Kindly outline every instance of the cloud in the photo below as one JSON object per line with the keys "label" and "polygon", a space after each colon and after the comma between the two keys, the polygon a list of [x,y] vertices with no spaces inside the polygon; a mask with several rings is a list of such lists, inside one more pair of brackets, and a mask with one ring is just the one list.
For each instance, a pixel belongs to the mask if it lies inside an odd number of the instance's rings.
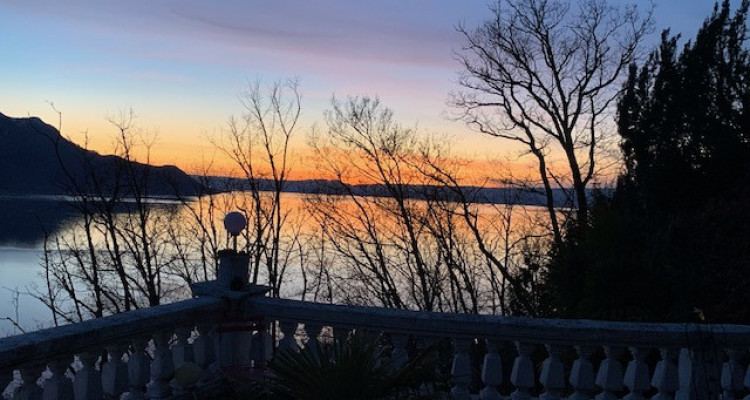
{"label": "cloud", "polygon": [[180,3],[174,6],[171,11],[193,29],[195,37],[210,38],[221,43],[270,52],[285,53],[301,56],[381,63],[444,66],[450,62],[451,45],[456,42],[457,36],[449,24],[442,26],[427,25],[422,15],[411,8],[396,5],[392,2],[363,3],[357,2],[328,1],[306,2],[288,0],[264,4],[262,8],[252,9],[248,3],[232,3],[224,2],[217,6],[200,3]]}

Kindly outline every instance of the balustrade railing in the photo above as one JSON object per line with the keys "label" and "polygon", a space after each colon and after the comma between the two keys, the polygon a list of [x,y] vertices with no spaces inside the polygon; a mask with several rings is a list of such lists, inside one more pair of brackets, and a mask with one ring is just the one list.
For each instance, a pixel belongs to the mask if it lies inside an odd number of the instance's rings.
{"label": "balustrade railing", "polygon": [[[319,304],[282,299],[254,298],[245,305],[247,311],[279,321],[281,330],[288,335],[302,324],[310,337],[318,337],[320,326],[353,328],[388,333],[397,351],[407,338],[428,340],[446,338],[451,340],[453,352],[451,397],[457,399],[470,399],[473,393],[483,399],[528,399],[533,397],[547,400],[565,398],[570,400],[597,399],[682,399],[686,400],[750,398],[750,372],[743,361],[750,346],[750,327],[735,325],[629,323],[582,320],[566,320],[421,312],[363,307]],[[478,367],[480,383],[474,382],[474,371]],[[514,353],[514,358],[500,357],[501,348],[504,354]],[[476,349],[480,349],[485,353],[477,356]]]}
{"label": "balustrade railing", "polygon": [[[452,358],[449,368],[450,388],[445,395],[455,399],[595,399],[654,400],[750,399],[750,372],[747,368],[750,327],[734,325],[626,323],[578,320],[563,320],[407,311],[355,306],[331,305],[264,297],[262,287],[231,291],[214,282],[194,286],[195,299],[0,339],[0,389],[13,380],[13,399],[166,399],[189,398],[220,389],[222,375],[261,365],[272,356],[275,347],[323,345],[318,336],[354,330],[386,334],[391,347],[390,361],[405,364],[411,353],[406,349],[413,343],[446,343]],[[190,366],[193,376],[186,380],[174,371]],[[306,341],[300,339],[303,332],[310,338]]]}

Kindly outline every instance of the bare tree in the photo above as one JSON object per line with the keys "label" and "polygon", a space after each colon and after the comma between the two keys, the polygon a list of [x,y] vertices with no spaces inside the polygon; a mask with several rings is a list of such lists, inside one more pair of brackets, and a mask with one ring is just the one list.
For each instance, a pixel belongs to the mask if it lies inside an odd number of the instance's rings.
{"label": "bare tree", "polygon": [[535,158],[555,241],[562,243],[561,222],[556,211],[555,187],[567,194],[571,206],[576,210],[575,219],[579,226],[585,226],[588,218],[587,189],[598,171],[599,153],[609,131],[601,127],[610,115],[613,101],[617,96],[622,73],[637,55],[637,45],[652,26],[650,10],[643,14],[634,6],[612,6],[601,0],[501,0],[490,8],[492,17],[473,31],[459,25],[458,30],[465,38],[465,47],[456,55],[463,68],[458,84],[465,90],[451,94],[450,101],[459,112],[458,118],[482,133],[522,144],[528,154]]}
{"label": "bare tree", "polygon": [[392,112],[376,99],[357,97],[341,101],[333,98],[332,108],[326,115],[327,129],[310,138],[322,168],[333,179],[320,195],[308,196],[308,206],[321,227],[320,231],[337,257],[334,285],[341,300],[352,303],[376,304],[387,307],[476,313],[483,309],[481,269],[477,267],[478,254],[457,210],[459,205],[446,196],[438,182],[422,172],[420,150],[427,140],[414,129],[397,124]]}
{"label": "bare tree", "polygon": [[297,126],[301,111],[301,96],[298,89],[298,80],[286,80],[264,87],[259,80],[251,84],[241,98],[244,112],[240,118],[230,117],[228,130],[221,141],[214,141],[215,145],[230,158],[241,171],[243,175],[249,202],[239,201],[238,206],[248,215],[249,229],[245,231],[247,248],[251,257],[253,283],[257,283],[262,266],[274,296],[279,296],[283,273],[287,266],[284,262],[294,247],[295,238],[284,237],[288,211],[282,207],[282,198],[291,167],[289,144]]}
{"label": "bare tree", "polygon": [[177,209],[176,204],[153,204],[150,191],[154,180],[149,167],[139,161],[149,162],[149,152],[155,136],[141,131],[135,125],[135,114],[129,110],[109,120],[117,130],[114,148],[116,155],[103,157],[83,147],[69,147],[61,152],[62,138],[55,143],[59,162],[65,178],[61,184],[69,196],[67,203],[79,218],[60,232],[45,237],[45,256],[44,260],[46,291],[38,296],[53,312],[55,323],[59,320],[72,322],[159,304],[166,298],[175,297],[174,291],[181,286],[173,273],[176,263],[187,260],[179,257],[179,248],[169,236]]}

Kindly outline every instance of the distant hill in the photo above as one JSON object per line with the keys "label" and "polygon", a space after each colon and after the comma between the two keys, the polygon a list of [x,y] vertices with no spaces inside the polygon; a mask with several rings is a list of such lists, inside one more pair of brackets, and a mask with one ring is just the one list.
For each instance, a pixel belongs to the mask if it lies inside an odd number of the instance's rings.
{"label": "distant hill", "polygon": [[90,193],[111,193],[116,192],[127,197],[131,188],[129,181],[142,182],[141,191],[149,196],[195,196],[201,193],[202,187],[198,182],[175,166],[155,166],[127,161],[120,157],[100,154],[84,149],[61,136],[58,130],[35,117],[25,118],[11,118],[0,113],[0,195],[68,195],[83,191]]}
{"label": "distant hill", "polygon": [[[541,189],[537,190],[514,188],[502,188],[463,186],[461,189],[466,199],[472,203],[489,204],[512,204],[532,206],[546,206],[546,198]],[[342,185],[334,181],[312,179],[308,180],[287,181],[283,189],[284,192],[316,194],[328,194],[339,195],[346,194]],[[458,200],[457,195],[453,190],[439,186],[417,185],[410,185],[405,188],[406,198],[425,199]],[[197,177],[211,190],[218,192],[233,190],[251,190],[250,186],[246,179],[216,176],[210,177]],[[389,196],[387,189],[382,185],[376,184],[362,185],[353,185],[349,188],[355,196],[385,197]],[[566,193],[560,189],[553,189],[553,196],[556,207],[566,207],[571,206]],[[274,189],[273,181],[269,179],[259,179],[256,183],[259,190],[270,191]],[[611,195],[612,189],[603,188],[598,191],[605,195]],[[588,189],[589,196],[594,196],[594,189]]]}

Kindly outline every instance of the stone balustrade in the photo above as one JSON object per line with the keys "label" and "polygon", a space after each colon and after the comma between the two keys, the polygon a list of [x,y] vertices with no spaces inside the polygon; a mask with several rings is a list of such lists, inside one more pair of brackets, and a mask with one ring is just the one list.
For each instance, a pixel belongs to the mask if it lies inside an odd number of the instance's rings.
{"label": "stone balustrade", "polygon": [[[337,305],[328,305],[281,299],[255,298],[245,304],[247,311],[279,322],[282,331],[287,334],[304,325],[306,333],[312,337],[319,335],[321,326],[331,327],[335,331],[337,326],[386,333],[391,337],[397,351],[407,338],[427,340],[449,338],[453,346],[452,381],[451,397],[455,399],[500,399],[509,396],[513,400],[536,398],[548,400],[564,398],[571,400],[595,399],[600,400],[618,399],[631,400],[650,398],[655,400],[676,399],[686,400],[750,398],[750,372],[741,361],[750,349],[750,327],[735,325],[632,323],[582,320],[566,320],[423,312]],[[481,366],[479,393],[472,394],[473,362]],[[485,349],[480,360],[472,360],[470,353],[477,348]],[[513,359],[506,362],[499,352],[503,349],[513,351]],[[501,387],[513,387],[509,393],[502,393]]]}
{"label": "stone balustrade", "polygon": [[119,398],[124,393],[128,393],[127,399],[166,398],[172,396],[172,377],[174,373],[174,355],[179,354],[204,368],[206,382],[213,380],[213,344],[197,338],[188,343],[188,336],[209,333],[219,316],[227,310],[228,301],[218,298],[205,297],[192,299],[73,324],[0,339],[0,388],[5,389],[15,370],[22,380],[15,388],[14,399],[88,399]]}
{"label": "stone balustrade", "polygon": [[[409,343],[446,343],[451,355],[449,397],[456,399],[595,399],[599,400],[676,399],[685,400],[750,398],[750,371],[746,370],[750,340],[750,327],[733,325],[628,323],[579,320],[564,320],[408,311],[356,306],[331,305],[264,297],[263,287],[246,287],[236,291],[223,287],[217,282],[195,284],[193,299],[21,335],[0,339],[0,388],[14,380],[13,399],[164,399],[193,398],[219,389],[222,376],[244,368],[262,367],[276,347],[321,345],[317,337],[352,329],[385,334],[390,344],[392,362],[404,363],[409,359]],[[190,365],[196,375],[187,381],[174,372]],[[300,340],[304,332],[309,340]]]}

